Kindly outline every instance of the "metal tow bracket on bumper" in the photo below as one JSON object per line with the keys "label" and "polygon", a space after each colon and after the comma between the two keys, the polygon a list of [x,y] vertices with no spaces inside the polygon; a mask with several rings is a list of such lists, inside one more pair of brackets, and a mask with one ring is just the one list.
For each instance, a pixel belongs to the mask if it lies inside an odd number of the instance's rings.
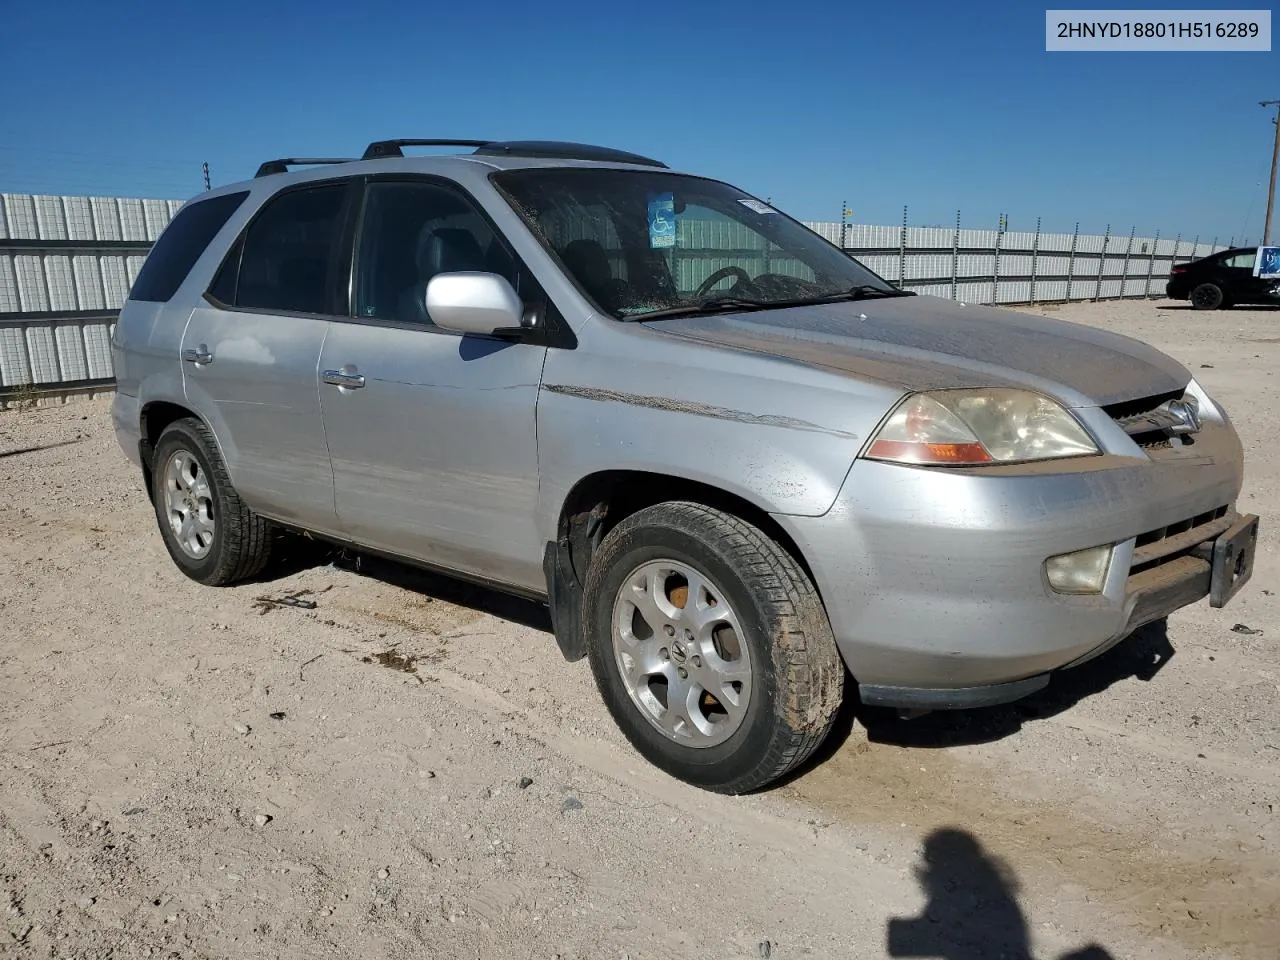
{"label": "metal tow bracket on bumper", "polygon": [[1211,564],[1210,605],[1220,609],[1247,583],[1252,574],[1257,542],[1259,519],[1257,515],[1248,514],[1240,517],[1231,527],[1212,542],[1209,558]]}

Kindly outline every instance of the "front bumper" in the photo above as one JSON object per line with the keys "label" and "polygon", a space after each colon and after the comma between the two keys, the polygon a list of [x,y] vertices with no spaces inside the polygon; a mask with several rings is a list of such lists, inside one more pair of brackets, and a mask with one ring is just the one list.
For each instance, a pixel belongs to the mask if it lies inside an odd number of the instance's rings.
{"label": "front bumper", "polygon": [[[1243,472],[1240,443],[1229,423],[1217,417],[1207,420],[1193,446],[1152,458],[1142,450],[1032,466],[973,469],[921,469],[857,460],[830,512],[819,518],[777,517],[805,553],[825,603],[837,642],[865,700],[901,706],[972,706],[1015,699],[1044,685],[1050,671],[1090,659],[1142,625],[1209,594],[1209,562],[1181,563],[1206,540],[1213,541],[1232,523]],[[1102,594],[1081,596],[1055,593],[1043,577],[1046,557],[1106,543],[1116,544]]]}

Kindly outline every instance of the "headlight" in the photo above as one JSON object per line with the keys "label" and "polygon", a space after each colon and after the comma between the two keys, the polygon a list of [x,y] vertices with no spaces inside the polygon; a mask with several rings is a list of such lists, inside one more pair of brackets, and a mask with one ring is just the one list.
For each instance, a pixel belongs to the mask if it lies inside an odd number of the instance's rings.
{"label": "headlight", "polygon": [[1098,454],[1099,448],[1080,423],[1060,404],[1038,393],[1017,389],[991,388],[987,389],[944,390],[910,395],[904,399],[877,433],[865,454],[866,458],[909,464],[932,465],[972,465],[1042,460]]}

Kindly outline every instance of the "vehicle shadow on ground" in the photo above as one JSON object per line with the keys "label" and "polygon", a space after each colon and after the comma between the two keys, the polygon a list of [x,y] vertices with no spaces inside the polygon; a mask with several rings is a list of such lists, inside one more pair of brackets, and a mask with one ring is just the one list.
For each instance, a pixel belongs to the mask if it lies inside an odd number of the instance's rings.
{"label": "vehicle shadow on ground", "polygon": [[444,602],[468,608],[528,627],[550,633],[552,629],[549,613],[545,605],[400,562],[389,560],[300,536],[292,536],[285,540],[278,555],[256,580],[263,583],[272,582],[309,569],[330,565]]}
{"label": "vehicle shadow on ground", "polygon": [[[1019,884],[1016,876],[1005,862],[984,849],[976,837],[961,828],[948,827],[935,830],[925,839],[921,862],[915,873],[928,899],[919,917],[893,917],[887,922],[886,953],[894,958],[925,957],[946,960],[1028,960],[1032,958],[1028,922],[1018,902]],[[1114,960],[1112,954],[1095,943],[1061,956],[1058,960]]]}
{"label": "vehicle shadow on ground", "polygon": [[[1236,305],[1211,311],[1201,311],[1209,313],[1228,313],[1235,311],[1280,312],[1280,305],[1274,304],[1245,304],[1243,305]],[[1187,303],[1157,304],[1157,309],[1161,311],[1196,311],[1195,307]]]}
{"label": "vehicle shadow on ground", "polygon": [[[1127,678],[1150,681],[1175,654],[1163,619],[1142,628],[1105,653],[1077,667],[1055,673],[1048,687],[1012,704],[959,711],[939,711],[906,720],[895,710],[862,704],[852,678],[846,674],[846,694],[831,731],[812,758],[784,780],[800,776],[834,756],[861,722],[871,741],[905,747],[942,748],[995,741],[1017,733],[1026,721],[1051,717]],[[300,537],[290,537],[258,582],[269,582],[318,566],[332,565],[407,590],[484,613],[543,632],[552,633],[551,615],[544,604],[391,560]]]}
{"label": "vehicle shadow on ground", "polygon": [[865,727],[870,741],[907,747],[938,748],[992,742],[1019,732],[1025,722],[1060,714],[1084,699],[1102,692],[1114,684],[1133,677],[1148,682],[1176,655],[1167,633],[1167,623],[1163,619],[1143,627],[1110,650],[1077,667],[1055,673],[1047,688],[1008,705],[957,711],[939,711],[909,719],[902,718],[896,710],[863,705],[856,696],[846,698],[832,734],[824,744],[816,764],[835,753],[859,721]]}

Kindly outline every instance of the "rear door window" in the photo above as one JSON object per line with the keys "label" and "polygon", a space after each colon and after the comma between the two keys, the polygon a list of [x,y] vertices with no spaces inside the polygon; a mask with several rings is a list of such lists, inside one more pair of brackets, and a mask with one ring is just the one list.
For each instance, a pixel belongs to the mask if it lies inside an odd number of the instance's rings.
{"label": "rear door window", "polygon": [[1225,266],[1235,269],[1246,269],[1252,272],[1256,262],[1256,251],[1250,249],[1250,251],[1239,253],[1227,258],[1224,262]]}
{"label": "rear door window", "polygon": [[188,204],[178,213],[164,230],[147,256],[129,295],[129,299],[137,301],[165,302],[172,298],[213,238],[248,196],[247,190],[209,198]]}
{"label": "rear door window", "polygon": [[[232,304],[243,309],[321,314],[338,312],[335,299],[341,267],[343,219],[348,185],[346,181],[286,191],[269,201],[247,229],[239,253],[239,269]],[[221,300],[231,294],[222,275],[214,282]]]}

